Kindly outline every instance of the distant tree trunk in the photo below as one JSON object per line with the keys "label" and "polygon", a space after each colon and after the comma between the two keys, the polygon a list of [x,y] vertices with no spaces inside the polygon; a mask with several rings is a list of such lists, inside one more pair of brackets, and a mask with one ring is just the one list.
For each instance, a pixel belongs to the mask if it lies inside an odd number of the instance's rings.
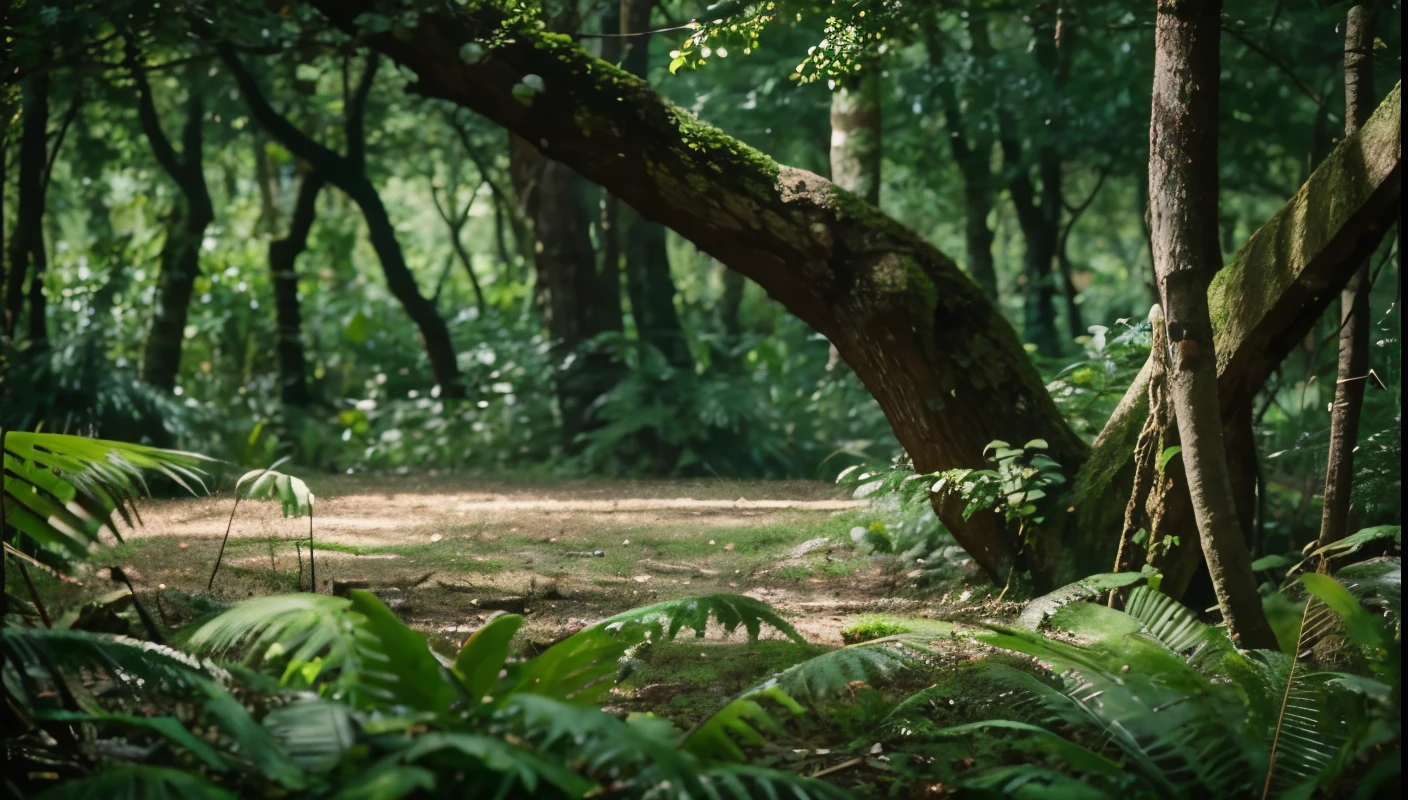
{"label": "distant tree trunk", "polygon": [[[953,155],[964,181],[965,243],[969,273],[988,298],[995,300],[1000,294],[992,250],[994,237],[987,220],[994,207],[994,182],[992,172],[992,149],[994,142],[991,126],[980,127],[978,132],[970,135],[952,81],[942,79],[937,86]],[[968,21],[973,57],[982,58],[991,55],[986,17],[976,16]],[[933,35],[928,38],[932,60],[942,56],[940,36]]]}
{"label": "distant tree trunk", "polygon": [[[692,369],[693,363],[687,337],[675,306],[676,287],[672,278],[666,244],[666,230],[662,225],[644,220],[630,207],[622,205],[615,211],[633,317],[640,339],[660,350],[669,364],[677,368]],[[649,30],[650,17],[657,0],[622,0],[619,4],[621,33],[627,35],[622,65],[625,70],[643,79],[648,77],[650,36],[629,36]]]}
{"label": "distant tree trunk", "polygon": [[846,77],[847,83],[836,89],[832,96],[830,157],[832,180],[835,184],[854,193],[873,205],[879,205],[882,163],[881,79],[879,61],[873,57],[860,61],[859,70]]}
{"label": "distant tree trunk", "polygon": [[587,346],[587,342],[600,333],[620,330],[620,315],[612,319],[599,313],[602,305],[593,298],[600,289],[588,215],[581,201],[582,179],[570,168],[542,156],[530,144],[516,138],[511,142],[515,184],[520,194],[520,202],[533,226],[540,305],[552,340],[556,371],[555,382],[566,441],[572,447],[577,436],[593,427],[590,412],[591,403],[617,381],[618,371],[610,355]]}
{"label": "distant tree trunk", "polygon": [[[1369,263],[1366,259],[1341,293],[1337,380],[1331,415],[1330,439],[1319,542],[1323,545],[1341,539],[1349,533],[1351,492],[1354,468],[1354,456],[1367,380],[1369,357]],[[1372,2],[1357,2],[1348,10],[1344,51],[1346,108],[1345,129],[1347,137],[1357,131],[1370,118],[1377,100],[1373,90],[1372,69],[1376,8]]]}
{"label": "distant tree trunk", "polygon": [[747,279],[740,273],[724,268],[722,276],[723,289],[719,302],[720,323],[730,347],[735,346],[742,335],[741,312],[742,302]]}
{"label": "distant tree trunk", "polygon": [[183,200],[172,213],[162,250],[151,325],[145,345],[141,368],[141,378],[152,386],[165,391],[173,391],[180,370],[181,354],[195,280],[200,273],[200,252],[206,229],[215,217],[204,174],[202,140],[204,107],[195,68],[188,71],[186,117],[182,130],[182,152],[178,155],[162,130],[145,72],[133,48],[129,53],[129,61],[138,90],[139,120],[157,161],[180,189]]}
{"label": "distant tree trunk", "polygon": [[[6,276],[4,313],[4,330],[6,335],[13,338],[24,310],[25,277],[42,275],[46,256],[43,241],[42,224],[45,202],[44,179],[48,154],[47,129],[49,114],[49,74],[41,71],[22,81],[22,114],[19,156],[19,174],[16,219],[8,250],[9,271]],[[41,304],[37,326],[33,306],[31,310],[29,332],[32,339],[37,327],[43,340],[43,308]]]}
{"label": "distant tree trunk", "polygon": [[1171,350],[1168,387],[1181,441],[1183,461],[1205,557],[1223,615],[1234,638],[1246,648],[1275,648],[1276,641],[1261,605],[1248,548],[1238,522],[1235,499],[1227,465],[1218,397],[1216,355],[1208,305],[1208,285],[1221,260],[1217,234],[1218,176],[1217,150],[1220,0],[1160,0],[1157,17],[1153,108],[1150,132],[1150,185],[1155,262],[1165,309]]}
{"label": "distant tree trunk", "polygon": [[254,136],[253,140],[254,146],[255,176],[260,198],[260,214],[253,229],[257,235],[275,236],[279,230],[278,211],[279,178],[276,169],[268,157],[266,140],[261,136]]}
{"label": "distant tree trunk", "polygon": [[359,206],[367,225],[369,239],[379,259],[389,288],[420,332],[435,381],[446,398],[463,398],[466,392],[448,327],[432,300],[421,293],[400,246],[394,226],[376,188],[367,176],[365,158],[365,106],[379,61],[375,53],[370,57],[346,110],[347,155],[340,155],[312,139],[272,107],[231,44],[222,41],[216,45],[218,54],[234,75],[254,119],[297,157],[306,161],[330,184],[341,190]]}
{"label": "distant tree trunk", "polygon": [[[1041,185],[1039,191],[1031,179],[1032,165],[1025,163],[1019,131],[1009,111],[999,110],[1000,140],[1005,169],[1010,173],[1008,188],[1025,244],[1023,267],[1024,318],[1023,335],[1026,342],[1035,345],[1041,356],[1054,357],[1061,355],[1062,347],[1057,331],[1054,279],[1062,208],[1062,159],[1054,144],[1054,138],[1061,122],[1056,111],[1039,139],[1035,168]],[[1053,90],[1059,93],[1064,90],[1067,68],[1062,15],[1056,10],[1033,26],[1033,49],[1038,65],[1052,76]]]}
{"label": "distant tree trunk", "polygon": [[316,200],[326,182],[316,172],[305,176],[301,181],[287,235],[270,243],[268,257],[273,280],[278,334],[279,379],[281,402],[288,407],[305,408],[311,403],[307,380],[306,357],[302,338],[301,313],[296,266],[297,257],[306,249],[308,236],[316,216]]}

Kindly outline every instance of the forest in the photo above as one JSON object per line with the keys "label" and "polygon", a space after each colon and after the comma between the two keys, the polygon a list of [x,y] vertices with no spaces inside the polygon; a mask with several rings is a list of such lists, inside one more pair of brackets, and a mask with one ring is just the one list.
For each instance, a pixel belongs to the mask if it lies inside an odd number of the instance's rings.
{"label": "forest", "polygon": [[4,0],[0,100],[0,519],[4,564],[4,796],[17,798],[670,798],[1368,799],[1401,795],[1401,2],[1376,0]]}

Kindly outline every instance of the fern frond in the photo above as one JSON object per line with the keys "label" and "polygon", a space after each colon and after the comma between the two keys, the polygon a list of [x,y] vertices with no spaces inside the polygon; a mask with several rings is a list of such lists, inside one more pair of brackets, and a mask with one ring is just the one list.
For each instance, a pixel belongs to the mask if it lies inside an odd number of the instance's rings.
{"label": "fern frond", "polygon": [[502,696],[514,693],[527,692],[579,703],[595,703],[610,690],[612,682],[607,679],[617,673],[621,660],[632,649],[647,641],[670,641],[683,629],[691,629],[702,638],[711,618],[722,625],[727,633],[743,626],[751,640],[756,640],[764,622],[800,643],[804,641],[799,633],[766,603],[742,595],[716,594],[666,602],[622,613],[589,627],[554,645],[515,671],[513,685]]}
{"label": "fern frond", "polygon": [[541,784],[555,787],[568,797],[581,797],[597,785],[563,765],[552,762],[495,736],[453,732],[429,732],[417,736],[409,746],[392,756],[392,763],[426,763],[438,766],[441,773],[452,767],[458,772],[467,773],[464,782],[478,790],[496,784],[495,790],[486,794],[497,797],[522,796],[529,797],[537,795]]}
{"label": "fern frond", "polygon": [[726,633],[731,633],[741,626],[746,630],[750,642],[759,638],[763,622],[800,644],[806,643],[801,634],[766,602],[742,595],[720,593],[703,596],[683,598],[627,611],[603,621],[600,625],[609,627],[616,624],[631,622],[660,627],[666,640],[672,640],[683,629],[692,629],[697,637],[703,637],[710,618],[724,627]]}
{"label": "fern frond", "polygon": [[886,637],[861,644],[831,650],[785,669],[764,685],[775,685],[796,700],[816,703],[833,700],[853,682],[860,681],[873,686],[892,682],[899,673],[916,666],[916,657],[909,649],[919,647],[908,643],[904,637]]}
{"label": "fern frond", "polygon": [[259,597],[244,601],[177,636],[187,650],[220,658],[234,658],[251,663],[267,663],[282,660],[287,663],[281,680],[286,683],[299,676],[310,686],[322,673],[333,673],[356,664],[356,657],[361,647],[358,634],[359,616],[351,612],[351,599],[303,593]]}
{"label": "fern frond", "polygon": [[1093,575],[1057,589],[1028,603],[1017,620],[1016,627],[1027,630],[1040,630],[1050,616],[1067,604],[1097,596],[1113,590],[1130,586],[1145,580],[1146,576],[1136,572],[1124,572]]}
{"label": "fern frond", "polygon": [[700,797],[706,797],[710,800],[753,800],[757,798],[807,800],[814,798],[845,798],[851,796],[839,787],[817,780],[800,776],[793,773],[742,764],[720,764],[705,769],[698,776],[704,790]]}
{"label": "fern frond", "polygon": [[768,686],[750,691],[732,701],[698,725],[681,743],[681,749],[702,758],[728,761],[745,762],[747,757],[741,746],[757,746],[768,740],[765,734],[780,735],[784,732],[783,726],[769,706],[774,706],[792,715],[804,714],[804,708],[785,692],[775,686]]}
{"label": "fern frond", "polygon": [[[669,784],[681,796],[698,796],[701,788],[697,776],[697,765],[671,745],[675,737],[644,729],[640,723],[624,722],[596,709],[572,705],[538,695],[520,694],[509,699],[495,714],[495,721],[517,736],[532,744],[537,752],[582,762],[587,773],[609,781],[624,780],[640,787],[639,795],[648,795],[651,787]],[[647,722],[660,723],[657,718]]]}
{"label": "fern frond", "polygon": [[355,741],[355,731],[350,709],[341,704],[315,699],[311,699],[274,709],[264,716],[263,725],[289,759],[300,768],[317,773],[327,772],[336,767]]}

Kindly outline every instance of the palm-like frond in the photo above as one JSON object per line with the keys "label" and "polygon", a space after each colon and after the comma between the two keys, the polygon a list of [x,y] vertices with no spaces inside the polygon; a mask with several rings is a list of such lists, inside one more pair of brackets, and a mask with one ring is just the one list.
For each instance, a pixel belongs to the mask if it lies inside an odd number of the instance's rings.
{"label": "palm-like frond", "polygon": [[747,757],[741,746],[761,745],[768,737],[764,734],[781,735],[784,729],[771,707],[785,711],[788,716],[803,714],[805,709],[785,692],[774,685],[755,689],[735,699],[698,725],[681,744],[681,749],[704,758],[740,762],[746,761]]}
{"label": "palm-like frond", "polygon": [[104,770],[90,777],[63,782],[39,796],[39,800],[110,800],[114,798],[127,798],[147,800],[235,800],[235,795],[221,788],[195,773],[170,768],[141,765],[131,765]]}
{"label": "palm-like frond", "polygon": [[1126,587],[1145,580],[1143,573],[1131,572],[1093,575],[1062,587],[1032,601],[1023,609],[1017,621],[1017,627],[1029,630],[1039,630],[1049,617],[1068,604],[1100,595],[1113,590]]}
{"label": "palm-like frond", "polygon": [[723,626],[727,633],[743,627],[752,641],[758,637],[764,622],[800,643],[805,639],[766,603],[742,595],[714,594],[706,596],[679,599],[625,612],[593,625],[554,645],[513,673],[511,687],[500,697],[519,692],[528,692],[579,703],[596,703],[612,687],[608,677],[615,675],[628,651],[647,641],[669,641],[683,629],[692,629],[697,636],[703,636],[711,619]]}
{"label": "palm-like frond", "polygon": [[19,532],[18,542],[5,541],[6,547],[13,547],[60,571],[69,571],[84,558],[104,528],[120,539],[121,533],[113,515],[120,516],[129,527],[137,517],[134,501],[146,491],[143,471],[162,473],[192,492],[192,484],[202,486],[200,465],[210,459],[198,454],[61,434],[8,431],[3,434],[3,496],[5,521]]}
{"label": "palm-like frond", "polygon": [[359,633],[360,617],[351,610],[351,599],[313,594],[287,594],[255,598],[242,602],[180,634],[177,639],[190,651],[220,658],[238,657],[243,661],[254,663],[280,662],[286,665],[281,680],[287,683],[299,679],[311,685],[319,679],[359,665],[365,637]]}
{"label": "palm-like frond", "polygon": [[335,768],[355,742],[356,733],[351,711],[347,706],[319,699],[309,699],[271,710],[263,719],[263,725],[289,759],[300,768],[315,773],[327,772]]}
{"label": "palm-like frond", "polygon": [[152,643],[124,637],[61,629],[6,627],[0,633],[0,651],[4,657],[4,679],[7,693],[19,700],[22,707],[41,708],[41,698],[56,690],[60,704],[73,710],[76,704],[68,688],[69,681],[82,675],[107,677],[116,689],[131,695],[148,695],[158,691],[191,689],[200,683],[223,676],[219,669],[174,649]]}

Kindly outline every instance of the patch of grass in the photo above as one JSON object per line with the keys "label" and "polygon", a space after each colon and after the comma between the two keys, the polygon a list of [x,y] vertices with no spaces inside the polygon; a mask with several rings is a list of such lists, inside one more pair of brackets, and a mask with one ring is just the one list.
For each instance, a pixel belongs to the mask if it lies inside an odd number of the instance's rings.
{"label": "patch of grass", "polygon": [[812,576],[813,568],[808,565],[789,565],[777,569],[771,573],[771,576],[779,580],[794,581],[803,580]]}
{"label": "patch of grass", "polygon": [[913,630],[908,624],[880,617],[863,617],[860,621],[842,630],[841,634],[843,641],[849,644],[855,644],[885,637],[908,633]]}

